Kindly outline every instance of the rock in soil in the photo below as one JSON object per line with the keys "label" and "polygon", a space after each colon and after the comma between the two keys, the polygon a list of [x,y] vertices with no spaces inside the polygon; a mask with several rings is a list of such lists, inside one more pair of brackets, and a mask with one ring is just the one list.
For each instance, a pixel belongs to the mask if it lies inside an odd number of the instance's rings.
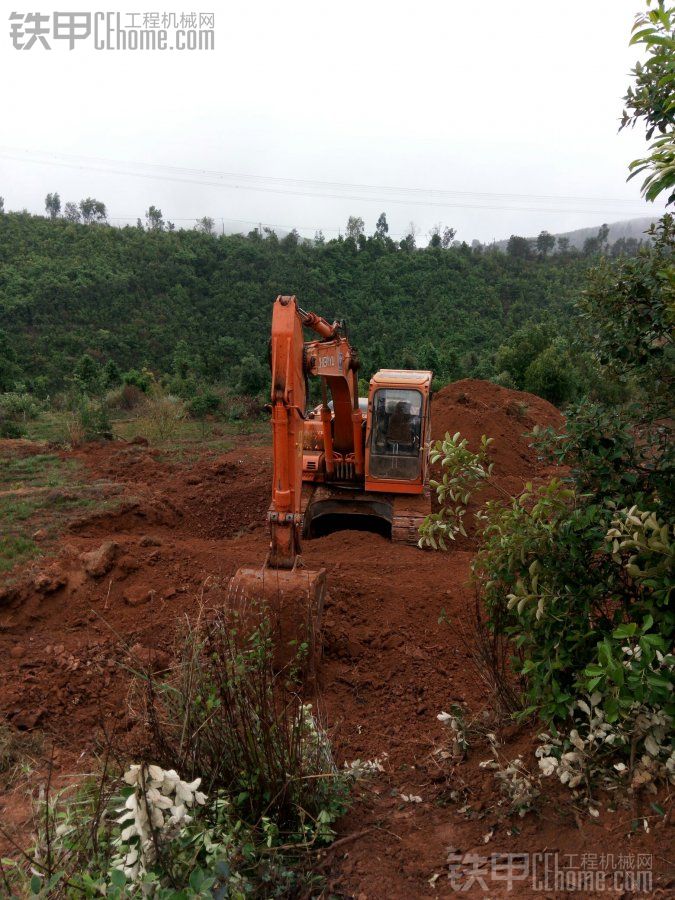
{"label": "rock in soil", "polygon": [[119,548],[118,544],[113,541],[104,541],[98,548],[92,551],[82,554],[80,558],[84,565],[85,572],[90,576],[96,578],[102,577],[109,572],[113,565]]}

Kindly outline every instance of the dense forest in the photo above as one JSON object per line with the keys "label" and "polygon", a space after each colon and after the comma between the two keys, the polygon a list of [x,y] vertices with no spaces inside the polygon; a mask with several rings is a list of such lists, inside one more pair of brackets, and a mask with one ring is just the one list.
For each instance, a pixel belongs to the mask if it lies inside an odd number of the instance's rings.
{"label": "dense forest", "polygon": [[551,235],[532,244],[514,235],[506,252],[433,237],[428,247],[418,249],[410,238],[396,243],[387,236],[384,215],[374,236],[365,236],[354,219],[350,237],[303,242],[294,231],[280,239],[273,232],[215,236],[206,229],[171,230],[153,207],[146,227],[111,228],[94,215],[84,223],[56,214],[50,193],[45,217],[9,212],[0,215],[0,391],[27,390],[42,396],[63,389],[84,354],[113,372],[148,369],[159,374],[190,371],[202,383],[227,385],[252,394],[263,388],[272,300],[279,293],[296,293],[303,304],[329,318],[345,319],[361,357],[364,378],[381,366],[432,367],[440,382],[470,375],[495,378],[508,385],[529,388],[561,403],[575,393],[575,377],[566,354],[571,310],[589,266],[604,249],[602,231],[583,254],[560,246],[555,253]]}

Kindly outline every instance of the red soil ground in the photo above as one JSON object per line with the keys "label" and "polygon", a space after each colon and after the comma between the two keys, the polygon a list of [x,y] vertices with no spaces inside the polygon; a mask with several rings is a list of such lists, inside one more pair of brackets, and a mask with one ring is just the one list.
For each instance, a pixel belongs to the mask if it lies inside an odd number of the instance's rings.
{"label": "red soil ground", "polygon": [[[324,647],[316,703],[324,717],[340,762],[386,756],[383,772],[357,789],[355,803],[340,825],[340,842],[319,860],[333,896],[368,898],[452,897],[447,854],[548,853],[575,854],[577,868],[582,854],[653,854],[654,888],[668,894],[665,860],[673,832],[666,826],[631,831],[639,806],[609,812],[603,804],[597,820],[571,804],[550,780],[540,812],[509,819],[491,772],[478,766],[491,755],[486,743],[473,747],[463,763],[441,758],[438,751],[447,748],[448,732],[435,717],[453,703],[465,703],[468,716],[498,730],[491,699],[467,656],[473,593],[467,582],[476,539],[471,537],[447,554],[420,551],[368,533],[343,531],[306,543],[303,557],[310,568],[327,567],[329,590],[324,619]],[[72,452],[94,478],[121,486],[123,501],[119,509],[79,520],[62,540],[58,554],[26,570],[16,588],[0,590],[0,712],[16,729],[43,734],[62,773],[81,768],[99,738],[102,722],[123,732],[127,727],[128,649],[136,645],[170,653],[176,622],[194,613],[202,599],[216,603],[223,599],[229,578],[241,564],[261,564],[268,546],[264,516],[269,500],[270,450],[242,438],[234,450],[218,455],[202,453],[191,464],[166,460],[149,447],[119,443],[91,446]],[[535,425],[561,424],[560,414],[544,400],[477,381],[462,381],[440,391],[433,401],[434,438],[459,431],[475,446],[483,433],[494,437],[495,480],[505,489],[516,493],[526,481],[549,477],[523,435]],[[509,760],[520,753],[534,769],[532,726],[501,728],[502,757]],[[28,820],[27,802],[10,789],[0,800],[0,821],[21,833]],[[98,549],[105,540],[114,542],[112,568],[97,578],[87,574],[80,555]],[[470,896],[507,896],[508,884],[488,879],[469,886]],[[528,879],[512,884],[511,896],[536,895]],[[421,796],[421,802],[405,802],[403,795]]]}

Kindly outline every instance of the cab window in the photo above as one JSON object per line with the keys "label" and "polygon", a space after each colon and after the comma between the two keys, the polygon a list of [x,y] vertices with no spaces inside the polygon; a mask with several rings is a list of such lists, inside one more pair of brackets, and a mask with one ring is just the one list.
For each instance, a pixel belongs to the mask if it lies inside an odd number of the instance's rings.
{"label": "cab window", "polygon": [[419,477],[422,439],[423,405],[422,394],[416,390],[381,388],[375,392],[373,399],[373,417],[370,444],[370,476],[400,480],[413,480]]}

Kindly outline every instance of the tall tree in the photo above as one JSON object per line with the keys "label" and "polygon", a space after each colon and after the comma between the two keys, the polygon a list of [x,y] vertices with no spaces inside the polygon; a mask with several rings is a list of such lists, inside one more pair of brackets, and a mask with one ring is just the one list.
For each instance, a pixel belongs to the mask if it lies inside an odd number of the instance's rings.
{"label": "tall tree", "polygon": [[457,232],[455,228],[445,226],[441,238],[441,245],[443,249],[448,249],[451,245],[456,236]]}
{"label": "tall tree", "polygon": [[57,218],[60,213],[61,207],[61,201],[58,192],[53,193],[47,193],[45,200],[45,208],[52,219]]}
{"label": "tall tree", "polygon": [[546,230],[542,230],[536,240],[537,253],[543,258],[547,256],[549,251],[553,249],[555,245],[555,237]]}
{"label": "tall tree", "polygon": [[64,212],[64,216],[66,220],[75,223],[79,223],[81,220],[81,213],[76,203],[70,201],[65,203]]}
{"label": "tall tree", "polygon": [[416,248],[416,237],[418,233],[418,229],[415,223],[411,221],[408,227],[408,232],[405,237],[401,240],[399,245],[401,249],[410,252],[414,251]]}
{"label": "tall tree", "polygon": [[195,226],[196,230],[206,234],[213,234],[215,224],[213,218],[205,216],[198,220]]}
{"label": "tall tree", "polygon": [[516,235],[511,235],[508,241],[506,251],[509,256],[516,258],[529,258],[531,253],[531,244],[530,240],[524,237]]}
{"label": "tall tree", "polygon": [[104,222],[107,218],[107,212],[105,204],[93,198],[89,197],[80,201],[79,207],[84,224],[90,224],[98,222]]}
{"label": "tall tree", "polygon": [[359,237],[364,233],[364,220],[360,217],[350,216],[347,221],[346,232],[347,237],[357,241]]}
{"label": "tall tree", "polygon": [[431,229],[428,233],[429,237],[429,242],[428,246],[434,248],[440,248],[442,243],[441,232],[441,224],[437,222]]}
{"label": "tall tree", "polygon": [[164,231],[165,225],[161,209],[151,205],[145,213],[146,222],[148,230],[155,231]]}
{"label": "tall tree", "polygon": [[382,212],[379,217],[376,223],[375,230],[375,236],[378,238],[383,240],[388,234],[389,228],[386,217],[386,213]]}

